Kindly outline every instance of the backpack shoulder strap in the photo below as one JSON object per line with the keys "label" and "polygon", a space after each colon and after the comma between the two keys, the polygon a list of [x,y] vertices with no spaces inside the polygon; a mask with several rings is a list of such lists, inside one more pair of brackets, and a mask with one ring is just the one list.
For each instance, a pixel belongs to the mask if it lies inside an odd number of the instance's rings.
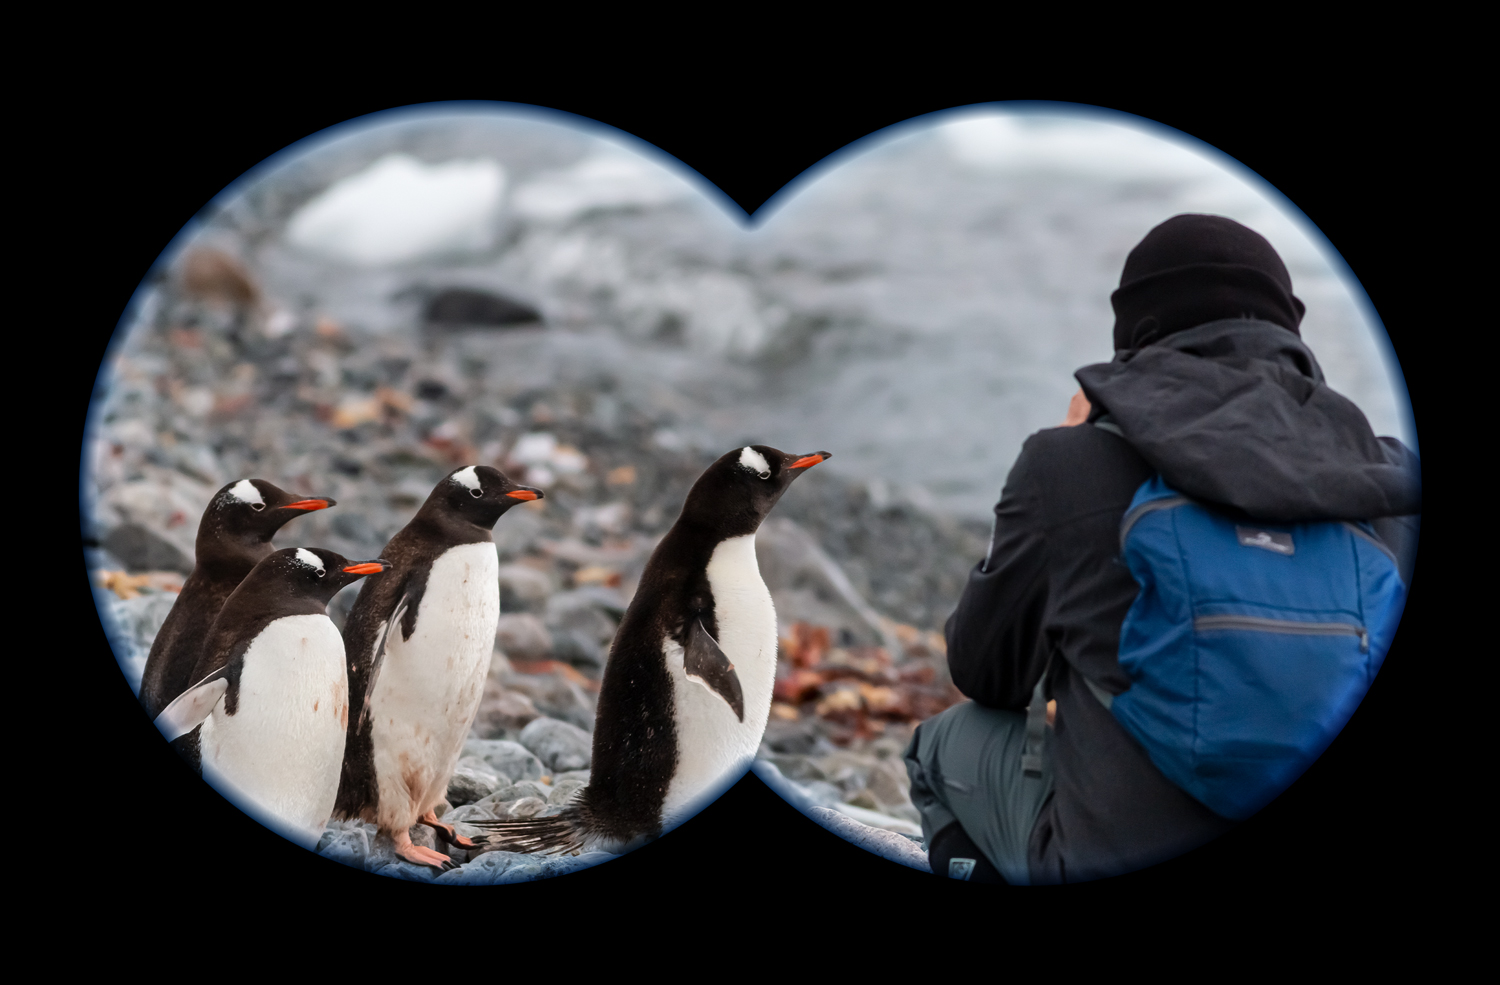
{"label": "backpack shoulder strap", "polygon": [[1022,766],[1025,776],[1040,777],[1043,771],[1043,757],[1042,753],[1045,741],[1047,699],[1045,693],[1045,687],[1052,662],[1050,656],[1042,674],[1035,687],[1027,714],[1025,742],[1022,753]]}

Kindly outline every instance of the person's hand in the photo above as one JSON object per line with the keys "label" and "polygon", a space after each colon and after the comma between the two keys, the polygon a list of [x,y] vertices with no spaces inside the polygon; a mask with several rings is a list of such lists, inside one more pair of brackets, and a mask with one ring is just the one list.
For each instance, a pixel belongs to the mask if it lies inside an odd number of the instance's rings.
{"label": "person's hand", "polygon": [[1072,396],[1066,417],[1060,426],[1068,427],[1082,424],[1086,422],[1091,409],[1091,405],[1081,388]]}

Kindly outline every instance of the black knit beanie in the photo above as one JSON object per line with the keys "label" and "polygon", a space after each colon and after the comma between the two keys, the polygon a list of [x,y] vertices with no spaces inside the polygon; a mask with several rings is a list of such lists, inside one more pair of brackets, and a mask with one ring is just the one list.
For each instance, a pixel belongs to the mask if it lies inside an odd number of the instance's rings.
{"label": "black knit beanie", "polygon": [[1118,289],[1110,297],[1115,312],[1114,343],[1117,350],[1140,348],[1176,332],[1219,319],[1250,317],[1275,323],[1296,334],[1306,307],[1293,295],[1289,274],[1282,260],[1264,237],[1231,219],[1209,215],[1183,213],[1153,228],[1128,255]]}

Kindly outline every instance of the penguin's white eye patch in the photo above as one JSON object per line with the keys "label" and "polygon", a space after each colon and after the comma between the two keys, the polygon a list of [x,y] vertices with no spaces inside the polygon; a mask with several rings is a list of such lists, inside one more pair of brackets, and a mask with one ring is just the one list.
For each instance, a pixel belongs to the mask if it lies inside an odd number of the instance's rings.
{"label": "penguin's white eye patch", "polygon": [[742,450],[739,460],[739,464],[753,472],[761,479],[768,479],[772,473],[769,464],[764,457],[751,446],[746,446]]}
{"label": "penguin's white eye patch", "polygon": [[470,466],[455,473],[452,477],[452,481],[463,486],[469,490],[472,496],[479,499],[483,494],[482,485],[478,476],[476,466]]}
{"label": "penguin's white eye patch", "polygon": [[319,577],[325,575],[325,567],[321,558],[312,552],[304,548],[298,548],[294,556],[298,562],[316,571]]}
{"label": "penguin's white eye patch", "polygon": [[230,487],[226,492],[227,497],[233,501],[248,504],[258,511],[264,509],[266,504],[259,489],[249,480],[245,479]]}

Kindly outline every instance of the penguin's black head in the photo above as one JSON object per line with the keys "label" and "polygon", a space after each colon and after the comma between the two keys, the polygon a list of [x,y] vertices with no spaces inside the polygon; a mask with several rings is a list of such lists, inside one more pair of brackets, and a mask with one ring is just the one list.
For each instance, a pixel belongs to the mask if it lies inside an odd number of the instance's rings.
{"label": "penguin's black head", "polygon": [[335,505],[335,500],[325,497],[305,498],[289,493],[262,479],[243,479],[225,486],[216,494],[200,523],[199,538],[225,536],[237,539],[266,543],[281,526],[306,512],[324,509]]}
{"label": "penguin's black head", "polygon": [[726,537],[754,532],[793,480],[811,467],[831,457],[830,452],[822,451],[793,455],[765,445],[753,445],[733,450],[723,456],[706,470],[689,492],[682,516],[694,523],[719,530]]}
{"label": "penguin's black head", "polygon": [[365,562],[354,562],[330,550],[313,548],[288,548],[276,552],[261,561],[253,573],[258,581],[274,581],[278,593],[294,597],[315,599],[326,605],[339,590],[366,576],[390,570],[394,566],[383,558]]}
{"label": "penguin's black head", "polygon": [[450,519],[457,518],[485,529],[491,529],[502,514],[517,504],[544,498],[542,490],[517,484],[496,468],[486,466],[467,466],[453,471],[435,487],[421,512],[428,513],[435,511]]}

